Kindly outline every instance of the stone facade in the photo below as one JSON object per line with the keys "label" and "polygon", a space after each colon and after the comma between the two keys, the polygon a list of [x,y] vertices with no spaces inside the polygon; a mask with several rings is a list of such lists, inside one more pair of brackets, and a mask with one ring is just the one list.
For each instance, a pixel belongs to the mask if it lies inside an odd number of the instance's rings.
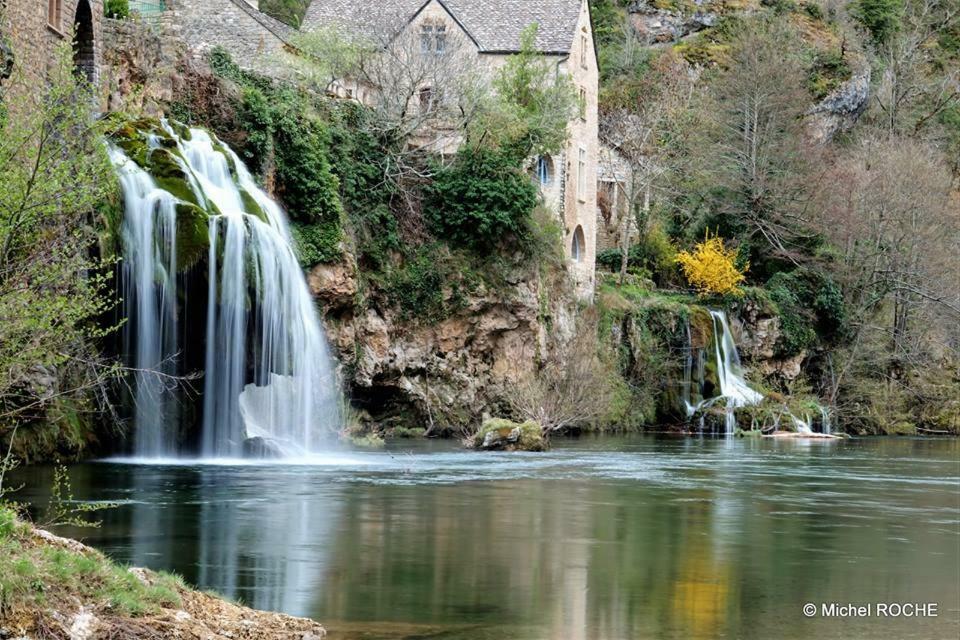
{"label": "stone facade", "polygon": [[167,0],[166,4],[179,36],[186,44],[191,54],[199,58],[215,47],[223,47],[240,66],[268,75],[274,75],[279,65],[275,59],[286,46],[287,39],[294,31],[288,26],[256,10],[257,3],[244,0]]}
{"label": "stone facade", "polygon": [[597,211],[596,215],[597,245],[597,252],[620,248],[624,222],[628,224],[628,235],[631,243],[637,238],[635,220],[624,221],[624,216],[629,215],[624,188],[628,181],[629,171],[627,162],[613,149],[601,143],[600,147],[597,178]]}
{"label": "stone facade", "polygon": [[[540,25],[546,40],[537,43],[543,54],[555,62],[559,73],[569,76],[579,95],[582,107],[569,125],[569,140],[563,151],[556,156],[531,159],[532,173],[539,182],[545,205],[557,212],[564,229],[564,243],[572,277],[582,298],[591,298],[595,287],[595,266],[597,235],[597,170],[599,158],[598,119],[599,74],[588,2],[584,0],[553,0],[550,6],[565,7],[570,14],[555,22]],[[402,0],[393,0],[389,4],[394,10],[410,10],[395,40],[417,38],[426,24],[443,26],[448,43],[448,50],[478,59],[481,67],[492,73],[519,49],[519,32],[528,24],[509,24],[517,33],[516,42],[509,44],[491,25],[501,20],[516,22],[517,16],[490,16],[483,18],[458,14],[458,9],[482,5],[485,0],[413,3]],[[352,11],[346,26],[358,29],[384,27],[360,5],[346,0],[338,0],[346,3],[342,9]],[[347,79],[332,88],[338,95],[370,103],[370,88]],[[308,11],[305,23],[306,29],[324,26],[333,19],[330,7],[315,2]],[[455,151],[456,143],[452,137],[443,141],[439,152]],[[499,7],[498,3],[490,2],[485,5],[488,11],[510,11],[509,7]],[[484,33],[470,32],[470,26],[475,26]],[[432,139],[436,145],[437,136],[426,136]],[[463,45],[453,46],[453,40]]]}
{"label": "stone facade", "polygon": [[50,62],[54,57],[57,46],[63,42],[73,39],[75,64],[92,82],[98,82],[101,51],[103,12],[102,0],[0,0],[0,31],[7,40],[14,57],[12,76],[7,82],[13,87],[29,88],[46,81]]}

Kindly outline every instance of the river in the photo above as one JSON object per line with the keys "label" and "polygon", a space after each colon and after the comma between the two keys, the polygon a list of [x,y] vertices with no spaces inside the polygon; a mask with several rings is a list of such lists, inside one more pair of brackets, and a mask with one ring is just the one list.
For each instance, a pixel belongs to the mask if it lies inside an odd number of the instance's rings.
{"label": "river", "polygon": [[[75,499],[116,501],[120,506],[102,513],[100,529],[60,529],[59,533],[81,538],[121,562],[178,572],[190,582],[254,606],[317,619],[327,627],[332,640],[599,640],[733,638],[762,640],[804,638],[936,639],[960,637],[960,441],[952,439],[855,439],[839,442],[632,436],[559,440],[549,454],[480,453],[460,450],[451,442],[395,441],[380,451],[345,450],[302,464],[138,464],[127,461],[103,461],[70,466]],[[820,604],[937,603],[937,617],[857,617],[823,617]],[[52,481],[50,467],[21,468],[13,481],[27,484],[16,498],[42,509]],[[818,606],[813,618],[801,612],[807,602]]]}

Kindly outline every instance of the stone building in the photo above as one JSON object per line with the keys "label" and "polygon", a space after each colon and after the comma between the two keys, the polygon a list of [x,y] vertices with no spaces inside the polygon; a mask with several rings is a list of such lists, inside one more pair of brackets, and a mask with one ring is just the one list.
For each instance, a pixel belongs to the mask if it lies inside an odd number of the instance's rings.
{"label": "stone building", "polygon": [[98,82],[102,34],[103,8],[102,0],[0,0],[0,32],[7,42],[13,58],[12,75],[20,80],[19,86],[29,87],[45,81],[48,67],[58,44],[72,39],[75,65],[92,82]]}
{"label": "stone building", "polygon": [[[538,26],[536,45],[538,50],[556,64],[557,71],[570,77],[579,94],[580,110],[569,124],[569,140],[559,155],[532,159],[532,173],[539,184],[546,204],[557,211],[564,227],[566,251],[573,276],[581,295],[591,297],[595,284],[596,234],[597,224],[598,104],[599,73],[588,0],[384,0],[374,3],[351,0],[315,0],[307,10],[301,29],[308,30],[324,27],[336,27],[362,35],[376,33],[381,41],[385,29],[390,39],[410,38],[431,55],[443,54],[454,39],[466,42],[465,55],[475,57],[479,68],[495,69],[520,50],[522,32],[533,23]],[[359,85],[345,88],[349,96],[364,100],[363,92],[370,89]],[[420,97],[431,94],[432,87],[423,87]]]}
{"label": "stone building", "polygon": [[175,27],[177,35],[184,41],[193,55],[203,56],[212,48],[219,46],[227,50],[239,65],[271,76],[279,65],[276,59],[287,44],[288,37],[295,31],[290,27],[259,11],[257,0],[165,0],[164,5],[170,21]]}

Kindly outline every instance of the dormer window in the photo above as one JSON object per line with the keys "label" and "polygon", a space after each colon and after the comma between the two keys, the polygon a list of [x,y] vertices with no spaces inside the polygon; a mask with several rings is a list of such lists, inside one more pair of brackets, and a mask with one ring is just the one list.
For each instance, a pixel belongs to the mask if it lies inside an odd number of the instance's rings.
{"label": "dormer window", "polygon": [[58,32],[62,31],[62,0],[48,0],[48,25]]}
{"label": "dormer window", "polygon": [[445,53],[446,45],[446,29],[445,25],[434,25],[426,24],[421,27],[421,53],[426,56],[441,56]]}

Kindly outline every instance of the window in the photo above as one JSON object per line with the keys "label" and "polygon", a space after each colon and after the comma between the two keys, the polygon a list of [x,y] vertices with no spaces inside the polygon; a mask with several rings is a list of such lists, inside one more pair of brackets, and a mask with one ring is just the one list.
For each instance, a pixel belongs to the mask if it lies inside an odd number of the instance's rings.
{"label": "window", "polygon": [[585,248],[585,240],[582,226],[578,226],[573,235],[571,246],[571,259],[575,262],[582,262],[584,258]]}
{"label": "window", "polygon": [[541,156],[537,158],[536,171],[537,179],[541,186],[549,186],[552,182],[552,164],[550,158],[546,156]]}
{"label": "window", "polygon": [[427,56],[441,56],[445,53],[446,45],[446,27],[443,25],[432,25],[426,24],[421,27],[421,54]]}
{"label": "window", "polygon": [[578,200],[585,201],[586,197],[586,190],[587,178],[586,174],[587,158],[586,150],[580,147],[578,158],[577,189]]}
{"label": "window", "polygon": [[579,116],[581,120],[586,120],[586,114],[587,102],[586,91],[583,87],[579,89],[578,102]]}
{"label": "window", "polygon": [[419,100],[420,110],[422,113],[426,113],[432,110],[434,99],[433,91],[431,87],[425,87],[419,90]]}
{"label": "window", "polygon": [[62,0],[48,0],[48,24],[58,31],[62,30],[61,18],[62,12]]}
{"label": "window", "polygon": [[587,62],[588,44],[587,35],[582,32],[580,40],[580,63],[582,68],[586,69],[588,66]]}
{"label": "window", "polygon": [[446,33],[445,26],[440,25],[435,28],[435,52],[437,56],[441,56],[445,53],[446,43]]}
{"label": "window", "polygon": [[431,55],[433,44],[433,27],[430,25],[423,25],[421,28],[421,55]]}

